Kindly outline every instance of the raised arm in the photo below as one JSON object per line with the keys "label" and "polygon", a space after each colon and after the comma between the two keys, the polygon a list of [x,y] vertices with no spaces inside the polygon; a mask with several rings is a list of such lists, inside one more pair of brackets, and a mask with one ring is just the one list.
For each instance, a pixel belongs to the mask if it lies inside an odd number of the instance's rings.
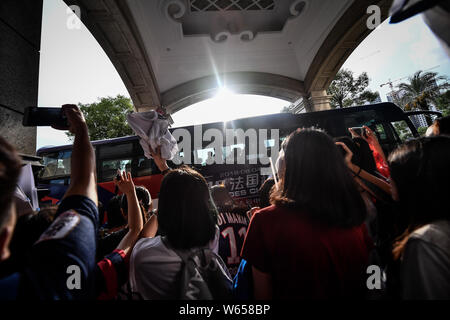
{"label": "raised arm", "polygon": [[155,150],[152,149],[151,146],[149,146],[150,152],[159,170],[163,173],[167,172],[170,169],[168,165],[166,160],[162,158],[161,153],[161,148],[160,146]]}
{"label": "raised arm", "polygon": [[354,174],[354,175],[364,179],[374,184],[388,194],[391,194],[391,188],[390,184],[378,178],[362,169],[358,166],[353,164],[351,161],[353,154],[351,151],[344,143],[340,142],[336,142],[336,145],[340,145],[346,152],[345,158],[345,162],[349,168]]}
{"label": "raised arm", "polygon": [[348,129],[352,136],[353,137],[359,137],[365,140],[369,145],[373,147],[373,148],[381,157],[386,164],[387,160],[383,150],[375,134],[369,127],[365,126],[363,126],[363,127],[365,134],[361,136],[361,135],[357,134],[355,131],[350,128]]}
{"label": "raised arm", "polygon": [[142,230],[143,226],[143,220],[139,203],[136,193],[134,182],[133,184],[131,173],[122,172],[122,173],[119,172],[121,179],[119,180],[115,179],[114,181],[117,186],[122,193],[127,197],[128,211],[128,224],[129,230],[125,236],[118,245],[117,249],[122,250],[127,254],[131,250],[138,238]]}
{"label": "raised arm", "polygon": [[157,215],[155,214],[153,214],[148,221],[144,226],[140,235],[140,237],[147,238],[154,238],[158,230],[158,224]]}
{"label": "raised arm", "polygon": [[85,196],[93,201],[98,206],[98,200],[96,183],[95,154],[92,145],[89,140],[88,129],[83,115],[79,108],[76,105],[68,104],[62,106],[63,112],[67,117],[69,125],[69,131],[75,135],[75,137],[71,159],[71,169],[70,184],[64,198],[74,195],[80,195]]}

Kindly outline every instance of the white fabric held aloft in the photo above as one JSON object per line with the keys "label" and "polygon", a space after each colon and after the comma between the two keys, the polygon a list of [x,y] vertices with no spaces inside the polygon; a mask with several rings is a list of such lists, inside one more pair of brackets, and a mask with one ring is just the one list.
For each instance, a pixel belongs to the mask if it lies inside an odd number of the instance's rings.
{"label": "white fabric held aloft", "polygon": [[149,144],[154,151],[159,146],[161,146],[161,155],[163,159],[170,160],[174,157],[178,150],[177,142],[168,129],[169,124],[167,120],[159,119],[157,111],[153,111],[133,113],[127,115],[127,120],[129,125],[140,139],[140,143],[144,151],[145,156],[150,159],[151,156]]}

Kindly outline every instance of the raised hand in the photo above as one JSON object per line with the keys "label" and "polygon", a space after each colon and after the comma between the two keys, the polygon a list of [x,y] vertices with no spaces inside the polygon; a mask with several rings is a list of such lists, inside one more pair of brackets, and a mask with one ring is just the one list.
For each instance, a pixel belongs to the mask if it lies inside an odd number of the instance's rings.
{"label": "raised hand", "polygon": [[155,149],[157,150],[153,150],[151,146],[149,144],[150,153],[156,164],[158,168],[161,172],[170,168],[168,166],[166,160],[162,158],[161,153],[161,147],[159,146]]}
{"label": "raised hand", "polygon": [[117,186],[120,191],[126,195],[130,195],[134,194],[135,190],[135,186],[133,182],[132,177],[130,172],[127,172],[118,170],[118,176],[120,176],[120,180],[117,179],[117,177],[113,179],[116,186]]}
{"label": "raised hand", "polygon": [[351,167],[352,166],[352,162],[351,162],[353,155],[352,151],[348,148],[346,144],[341,142],[335,142],[335,144],[340,146],[344,149],[346,153],[344,158],[347,165],[347,166]]}
{"label": "raised hand", "polygon": [[72,104],[66,104],[62,106],[62,112],[66,117],[69,125],[68,129],[67,127],[52,126],[53,128],[61,130],[68,130],[75,135],[88,132],[86,122],[83,114],[80,109],[76,105]]}

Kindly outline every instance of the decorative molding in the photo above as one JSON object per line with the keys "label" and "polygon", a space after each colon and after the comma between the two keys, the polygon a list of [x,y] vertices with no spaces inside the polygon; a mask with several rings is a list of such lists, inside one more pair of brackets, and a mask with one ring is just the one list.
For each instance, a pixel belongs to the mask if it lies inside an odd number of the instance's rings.
{"label": "decorative molding", "polygon": [[[296,0],[290,5],[289,10],[292,16],[297,17],[306,12],[309,4],[309,1],[303,0]],[[304,5],[300,8],[300,11],[295,8],[300,4]]]}
{"label": "decorative molding", "polygon": [[[232,37],[238,37],[240,41],[245,42],[252,41],[258,33],[282,33],[285,26],[288,21],[304,15],[308,8],[309,4],[309,0],[268,0],[264,1],[258,0],[224,0],[220,1],[212,0],[160,0],[159,7],[162,13],[165,18],[180,25],[182,37],[200,37],[208,35],[214,43],[224,43]],[[268,21],[264,24],[261,24],[261,20]]]}
{"label": "decorative molding", "polygon": [[[187,10],[185,3],[181,0],[171,0],[163,2],[163,11],[164,15],[168,18],[177,21],[175,22],[179,22],[178,19],[182,18],[185,14]],[[170,9],[172,7],[178,7],[178,10],[176,11],[171,12]]]}

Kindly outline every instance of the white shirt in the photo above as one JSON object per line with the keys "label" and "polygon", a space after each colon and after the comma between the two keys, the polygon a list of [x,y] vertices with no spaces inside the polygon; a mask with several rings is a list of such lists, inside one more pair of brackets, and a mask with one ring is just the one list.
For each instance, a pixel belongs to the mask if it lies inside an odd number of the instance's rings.
{"label": "white shirt", "polygon": [[434,300],[450,299],[450,221],[446,220],[440,220],[424,226],[412,233],[406,245],[402,262],[402,299],[432,299]]}
{"label": "white shirt", "polygon": [[[160,236],[152,238],[144,238],[139,240],[134,247],[130,259],[130,264],[129,279],[131,291],[146,300],[158,300],[177,299],[179,294],[179,290],[177,278],[182,264],[181,258],[164,244]],[[217,228],[216,237],[209,245],[210,249],[217,253],[219,233]]]}

